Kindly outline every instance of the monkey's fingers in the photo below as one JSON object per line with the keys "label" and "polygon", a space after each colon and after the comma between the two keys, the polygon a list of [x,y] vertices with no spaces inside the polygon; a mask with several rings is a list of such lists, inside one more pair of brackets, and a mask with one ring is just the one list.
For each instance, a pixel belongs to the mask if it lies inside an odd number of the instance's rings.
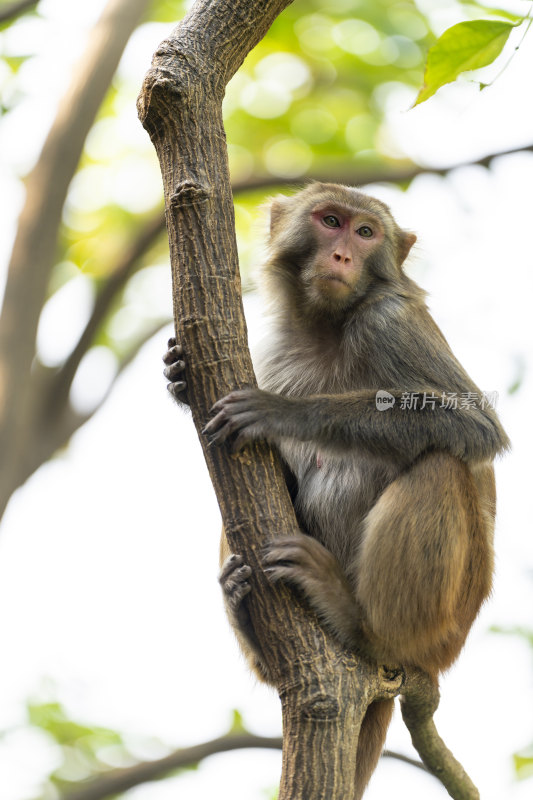
{"label": "monkey's fingers", "polygon": [[[250,584],[242,575],[238,574],[230,577],[221,585],[226,598],[233,610],[236,611],[242,602],[245,596],[250,593],[251,588]],[[242,566],[239,571],[245,570]]]}
{"label": "monkey's fingers", "polygon": [[287,539],[280,542],[276,540],[268,546],[264,553],[262,561],[267,570],[271,567],[296,565],[304,569],[312,570],[314,567],[314,562],[310,553],[302,546],[300,542],[295,541],[296,537],[287,537]]}
{"label": "monkey's fingers", "polygon": [[181,374],[185,369],[185,363],[182,359],[170,362],[165,362],[169,364],[163,371],[164,376],[170,381],[175,381],[179,378]]}
{"label": "monkey's fingers", "polygon": [[304,533],[300,533],[295,535],[289,535],[277,536],[269,542],[268,542],[263,551],[264,555],[264,559],[271,558],[275,558],[277,554],[289,553],[294,557],[305,558],[313,563],[323,553],[328,556],[332,555],[316,539]]}
{"label": "monkey's fingers", "polygon": [[233,425],[231,418],[228,418],[224,411],[221,411],[205,425],[201,432],[204,435],[208,438],[210,444],[221,444],[237,429]]}
{"label": "monkey's fingers", "polygon": [[246,577],[250,577],[252,570],[244,561],[243,557],[238,554],[231,554],[225,561],[220,571],[218,578],[219,582],[222,584],[236,571],[244,568],[244,573]]}
{"label": "monkey's fingers", "polygon": [[243,413],[228,413],[227,409],[223,408],[213,419],[208,422],[201,433],[208,437],[211,444],[221,444],[234,434],[238,433],[251,426],[255,421],[255,413],[247,411]]}
{"label": "monkey's fingers", "polygon": [[[169,348],[163,356],[163,360],[165,364],[172,364],[178,360],[183,354],[183,349],[181,345],[176,345],[175,340],[169,340],[169,341]],[[174,341],[174,345],[170,345],[171,341]]]}
{"label": "monkey's fingers", "polygon": [[252,400],[257,398],[261,394],[259,390],[252,388],[247,389],[233,390],[214,404],[211,409],[211,413],[215,413],[229,407],[233,409],[242,410],[249,408]]}
{"label": "monkey's fingers", "polygon": [[223,566],[219,576],[219,582],[223,590],[226,599],[230,607],[234,613],[238,613],[240,607],[243,599],[251,590],[249,579],[252,573],[251,567],[244,562],[241,556],[233,554],[227,559]]}
{"label": "monkey's fingers", "polygon": [[279,562],[274,565],[270,566],[264,568],[264,572],[269,581],[273,583],[282,582],[289,584],[301,591],[304,595],[317,611],[320,611],[320,599],[327,591],[327,587],[324,586],[323,576],[315,574],[313,570],[308,569],[301,563]]}
{"label": "monkey's fingers", "polygon": [[264,568],[264,572],[270,582],[275,583],[281,581],[301,587],[303,581],[302,570],[300,566],[280,563],[274,566],[266,567]]}
{"label": "monkey's fingers", "polygon": [[167,390],[179,401],[188,404],[184,396],[187,388],[187,384],[186,381],[177,381],[167,384]]}

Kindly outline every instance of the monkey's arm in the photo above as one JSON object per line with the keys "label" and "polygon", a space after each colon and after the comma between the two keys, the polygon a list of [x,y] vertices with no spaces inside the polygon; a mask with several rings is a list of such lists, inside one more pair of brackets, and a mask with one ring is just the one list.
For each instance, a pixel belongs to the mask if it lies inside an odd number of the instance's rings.
{"label": "monkey's arm", "polygon": [[465,461],[480,461],[491,459],[510,444],[493,411],[475,406],[452,408],[441,405],[443,392],[429,387],[420,387],[416,390],[421,398],[434,396],[438,398],[434,405],[428,404],[423,408],[402,408],[403,390],[389,386],[385,390],[396,399],[394,405],[384,412],[376,408],[376,391],[364,390],[342,395],[320,395],[302,398],[287,397],[255,389],[246,389],[232,392],[214,405],[215,416],[205,427],[204,432],[215,443],[220,443],[234,434],[237,450],[252,439],[263,438],[273,442],[285,438],[314,442],[324,452],[343,453],[356,449],[378,456],[392,456],[401,461],[410,462],[427,450],[443,450]]}

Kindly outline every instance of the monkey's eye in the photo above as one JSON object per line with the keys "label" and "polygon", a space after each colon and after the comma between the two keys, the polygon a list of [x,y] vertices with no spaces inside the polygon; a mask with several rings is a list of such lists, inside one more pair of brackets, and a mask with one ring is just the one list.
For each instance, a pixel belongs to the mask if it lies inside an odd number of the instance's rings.
{"label": "monkey's eye", "polygon": [[357,230],[357,233],[364,238],[371,238],[373,235],[373,230],[368,226],[365,225],[363,226]]}
{"label": "monkey's eye", "polygon": [[323,221],[326,226],[331,228],[335,228],[340,227],[340,223],[337,217],[333,215],[325,215],[327,216],[323,217]]}

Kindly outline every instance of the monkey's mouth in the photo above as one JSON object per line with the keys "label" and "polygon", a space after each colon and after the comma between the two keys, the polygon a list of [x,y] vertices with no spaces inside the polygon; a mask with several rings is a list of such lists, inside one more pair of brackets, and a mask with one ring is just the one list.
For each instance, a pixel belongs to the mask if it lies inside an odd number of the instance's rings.
{"label": "monkey's mouth", "polygon": [[317,276],[317,280],[320,281],[329,282],[335,284],[337,283],[342,285],[351,290],[352,288],[348,282],[340,276],[334,274],[328,273]]}
{"label": "monkey's mouth", "polygon": [[336,302],[346,300],[351,294],[353,290],[353,286],[348,281],[338,274],[332,273],[327,273],[316,276],[315,282],[318,293],[325,299],[328,298],[330,302]]}

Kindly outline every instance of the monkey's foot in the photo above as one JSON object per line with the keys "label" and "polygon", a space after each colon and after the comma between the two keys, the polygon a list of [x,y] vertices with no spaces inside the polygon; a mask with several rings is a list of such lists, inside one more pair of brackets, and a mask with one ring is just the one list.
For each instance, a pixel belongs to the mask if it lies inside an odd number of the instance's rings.
{"label": "monkey's foot", "polygon": [[322,544],[312,537],[305,534],[277,537],[266,546],[264,557],[265,571],[271,581],[284,580],[297,586],[312,600],[314,594],[322,594],[325,590],[329,596],[328,588],[332,586],[338,591],[348,590],[346,580],[336,559]]}
{"label": "monkey's foot", "polygon": [[231,554],[226,560],[219,575],[219,582],[221,586],[229,609],[235,616],[239,617],[241,612],[243,599],[251,590],[249,579],[252,573],[251,567],[244,563],[242,556],[235,554]]}
{"label": "monkey's foot", "polygon": [[274,582],[281,580],[289,583],[301,590],[314,609],[336,635],[343,645],[352,648],[360,638],[360,624],[361,611],[354,597],[350,586],[337,560],[322,544],[312,537],[304,534],[275,538],[267,547],[263,559],[267,576]]}

